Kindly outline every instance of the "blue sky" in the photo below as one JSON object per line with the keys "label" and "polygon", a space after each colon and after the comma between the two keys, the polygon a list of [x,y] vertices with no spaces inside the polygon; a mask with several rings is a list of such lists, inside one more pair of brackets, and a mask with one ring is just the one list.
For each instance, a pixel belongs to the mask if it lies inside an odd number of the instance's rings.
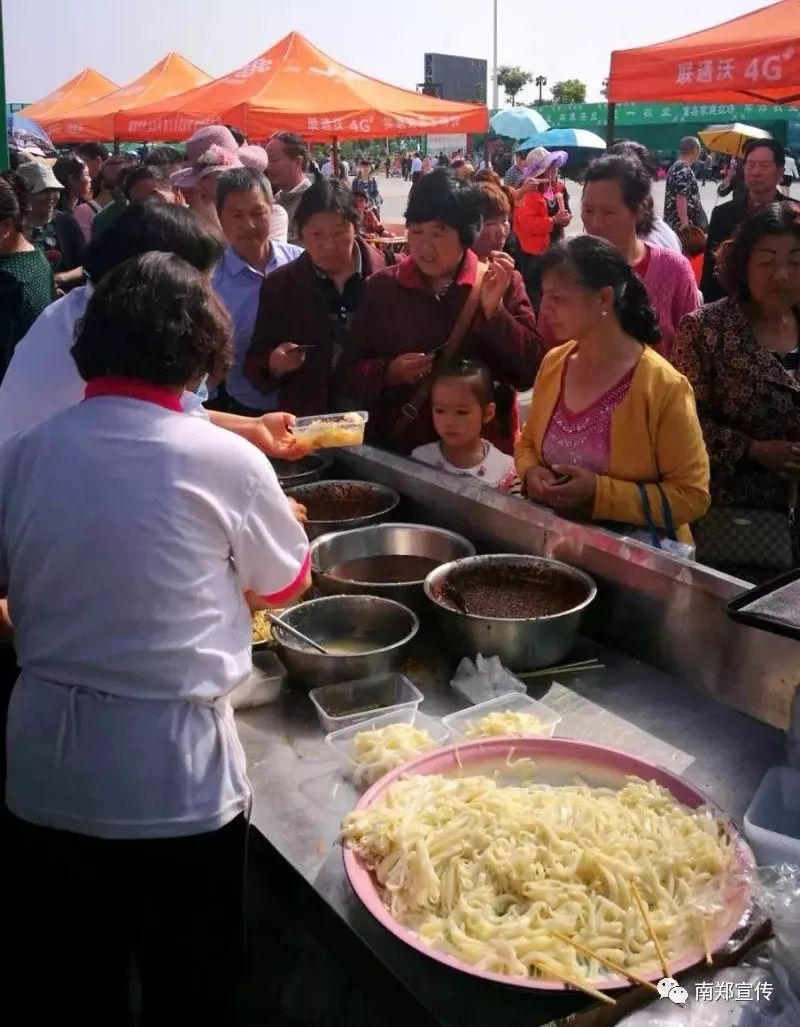
{"label": "blue sky", "polygon": [[[215,77],[244,64],[293,29],[303,32],[323,51],[358,70],[412,89],[423,77],[423,52],[432,51],[491,59],[492,0],[370,0],[369,4],[346,0],[304,0],[291,4],[265,0],[28,0],[3,0],[7,91],[9,101],[35,101],[90,64],[121,85],[137,77],[165,53],[175,49]],[[765,5],[757,0],[590,0],[499,0],[499,64],[517,64],[552,81],[576,76],[588,84],[588,98],[597,100],[612,50],[647,44],[701,29]],[[519,99],[536,97],[532,85]]]}

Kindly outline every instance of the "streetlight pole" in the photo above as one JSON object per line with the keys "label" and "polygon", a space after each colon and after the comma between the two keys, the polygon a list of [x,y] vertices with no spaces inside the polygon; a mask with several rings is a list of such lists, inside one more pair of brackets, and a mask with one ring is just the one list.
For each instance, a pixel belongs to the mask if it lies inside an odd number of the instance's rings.
{"label": "streetlight pole", "polygon": [[493,82],[493,110],[499,109],[499,86],[497,77],[498,73],[498,0],[493,0],[493,70],[492,74]]}

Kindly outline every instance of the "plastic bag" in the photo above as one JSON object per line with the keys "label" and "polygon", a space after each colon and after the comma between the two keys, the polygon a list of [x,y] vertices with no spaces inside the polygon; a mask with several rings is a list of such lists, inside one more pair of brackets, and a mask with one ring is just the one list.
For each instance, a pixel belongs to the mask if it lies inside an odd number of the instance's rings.
{"label": "plastic bag", "polygon": [[475,661],[465,658],[460,662],[451,681],[451,687],[473,705],[496,697],[514,692],[526,693],[526,686],[507,669],[496,655],[486,658],[479,653]]}

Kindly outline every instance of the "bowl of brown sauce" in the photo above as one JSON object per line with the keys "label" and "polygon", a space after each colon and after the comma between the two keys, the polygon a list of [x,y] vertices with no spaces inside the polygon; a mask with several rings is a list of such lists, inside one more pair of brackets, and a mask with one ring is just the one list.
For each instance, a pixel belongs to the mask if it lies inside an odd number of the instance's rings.
{"label": "bowl of brown sauce", "polygon": [[445,644],[451,653],[458,656],[497,655],[508,669],[520,671],[552,666],[562,660],[574,646],[584,612],[596,596],[597,588],[592,578],[581,570],[549,558],[509,554],[493,554],[460,559],[431,571],[424,584],[424,593],[437,611]]}

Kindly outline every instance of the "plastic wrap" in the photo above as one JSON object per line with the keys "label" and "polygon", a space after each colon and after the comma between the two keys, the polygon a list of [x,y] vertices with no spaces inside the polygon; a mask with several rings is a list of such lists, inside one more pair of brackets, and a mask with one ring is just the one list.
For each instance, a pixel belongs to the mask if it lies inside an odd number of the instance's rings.
{"label": "plastic wrap", "polygon": [[451,687],[466,700],[475,704],[513,692],[526,693],[525,685],[504,666],[497,655],[487,658],[478,653],[475,661],[465,658],[460,662],[451,681]]}

